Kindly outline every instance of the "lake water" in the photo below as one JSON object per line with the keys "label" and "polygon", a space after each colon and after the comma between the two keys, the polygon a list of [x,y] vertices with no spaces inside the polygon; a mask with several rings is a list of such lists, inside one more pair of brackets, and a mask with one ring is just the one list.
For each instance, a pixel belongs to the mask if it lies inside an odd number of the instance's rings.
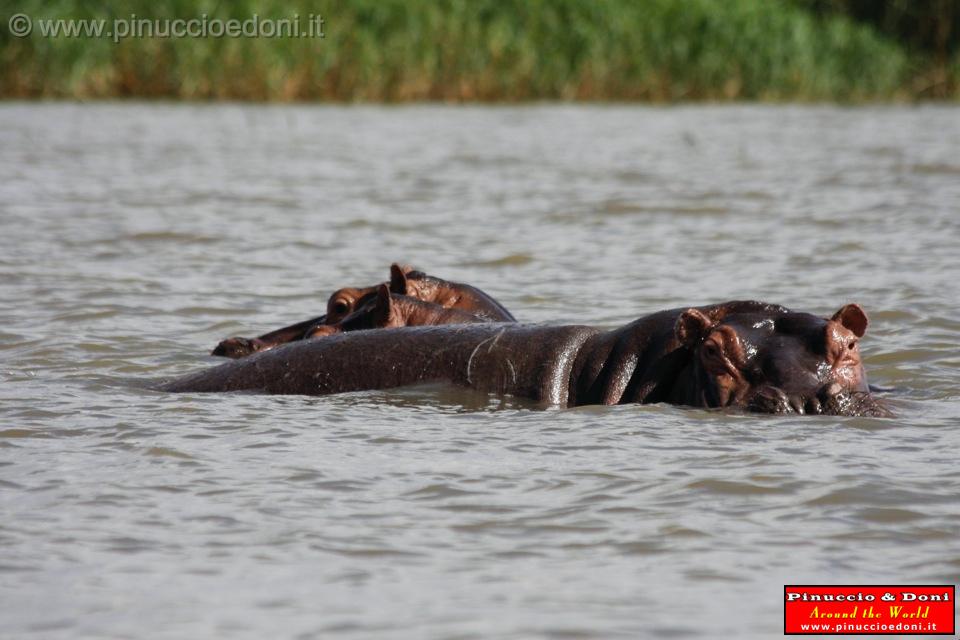
{"label": "lake water", "polygon": [[[0,612],[4,633],[17,638],[499,638],[778,637],[783,632],[783,584],[955,584],[960,576],[960,110],[956,107],[549,106],[497,108],[5,103],[0,106]],[[871,382],[885,388],[898,419],[750,416],[664,406],[537,410],[520,401],[431,389],[363,393],[321,398],[163,394],[149,385],[215,363],[206,353],[226,335],[252,335],[318,314],[333,288],[384,281],[390,261],[405,261],[444,278],[474,283],[501,300],[522,321],[616,326],[658,309],[753,297],[824,315],[858,301],[872,317],[863,348]]]}

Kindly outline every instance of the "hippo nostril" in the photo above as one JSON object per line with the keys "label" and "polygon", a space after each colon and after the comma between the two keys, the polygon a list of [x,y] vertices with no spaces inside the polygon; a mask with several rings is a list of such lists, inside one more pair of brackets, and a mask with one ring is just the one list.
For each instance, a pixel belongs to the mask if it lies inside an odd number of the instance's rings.
{"label": "hippo nostril", "polygon": [[822,406],[818,398],[813,397],[807,400],[805,408],[807,414],[818,415],[822,413]]}
{"label": "hippo nostril", "polygon": [[760,389],[753,397],[748,404],[749,410],[762,413],[779,414],[789,413],[792,408],[789,400],[787,396],[781,389],[772,386],[768,386]]}
{"label": "hippo nostril", "polygon": [[803,400],[798,396],[794,396],[789,399],[789,406],[798,414],[802,415],[805,413]]}
{"label": "hippo nostril", "polygon": [[220,342],[210,354],[214,356],[221,356],[236,359],[249,355],[259,350],[258,341],[240,337],[231,337]]}

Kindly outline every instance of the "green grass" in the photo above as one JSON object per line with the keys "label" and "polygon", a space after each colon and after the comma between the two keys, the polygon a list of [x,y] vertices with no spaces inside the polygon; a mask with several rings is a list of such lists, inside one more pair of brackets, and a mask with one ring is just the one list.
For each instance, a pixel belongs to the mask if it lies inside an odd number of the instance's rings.
{"label": "green grass", "polygon": [[[255,0],[146,0],[89,2],[81,0],[0,0],[0,97],[110,98],[127,96],[196,99],[378,101],[417,101],[633,100],[656,101],[745,99],[858,101],[914,97],[923,78],[924,62],[888,37],[840,15],[818,16],[793,2],[769,0],[361,0],[351,2]],[[12,36],[6,22],[14,13],[26,13],[36,22],[45,18],[127,18],[132,12],[141,18],[196,18],[205,13],[214,18],[279,18],[320,13],[325,19],[324,39],[210,38],[129,38],[114,44],[110,38],[42,38],[36,31],[27,39]]]}

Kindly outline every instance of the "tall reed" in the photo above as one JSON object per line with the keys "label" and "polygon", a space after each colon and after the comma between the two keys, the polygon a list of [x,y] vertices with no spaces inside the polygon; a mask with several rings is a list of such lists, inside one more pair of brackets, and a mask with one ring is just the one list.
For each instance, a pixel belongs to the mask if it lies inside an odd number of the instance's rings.
{"label": "tall reed", "polygon": [[[329,0],[100,0],[0,0],[0,95],[7,97],[105,98],[130,96],[194,99],[384,101],[644,100],[649,101],[751,99],[774,100],[871,100],[911,96],[918,63],[895,41],[841,15],[820,16],[794,2],[765,0],[358,0],[348,2]],[[40,19],[75,18],[175,18],[288,18],[318,13],[324,17],[324,38],[127,38],[115,43],[109,38],[42,38],[36,31],[26,39],[12,36],[5,25],[13,13],[27,13],[36,25]]]}

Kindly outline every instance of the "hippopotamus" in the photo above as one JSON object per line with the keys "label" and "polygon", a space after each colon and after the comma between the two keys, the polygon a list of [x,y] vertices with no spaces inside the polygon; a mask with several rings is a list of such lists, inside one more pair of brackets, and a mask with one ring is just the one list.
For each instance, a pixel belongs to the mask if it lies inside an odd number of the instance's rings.
{"label": "hippopotamus", "polygon": [[412,297],[391,292],[385,283],[378,287],[375,297],[336,324],[319,324],[307,331],[305,336],[307,339],[327,336],[342,332],[395,327],[478,323],[489,322],[486,318],[452,308],[448,308]]}
{"label": "hippopotamus", "polygon": [[257,391],[262,393],[319,395],[390,388],[429,382],[444,382],[481,391],[525,397],[545,405],[568,407],[591,404],[658,403],[772,413],[855,415],[890,415],[884,406],[870,394],[858,347],[869,323],[865,311],[856,304],[845,305],[828,319],[759,301],[732,301],[712,305],[659,311],[609,332],[583,325],[550,326],[509,323],[464,324],[355,331],[292,344],[171,381],[161,388],[173,392]]}
{"label": "hippopotamus", "polygon": [[[361,288],[349,287],[338,289],[328,298],[326,311],[323,315],[272,331],[255,338],[233,337],[223,340],[212,350],[211,355],[233,358],[240,358],[284,344],[331,333],[325,326],[334,326],[374,298],[380,284]],[[395,263],[390,266],[391,277],[388,284],[391,292],[416,298],[425,302],[474,315],[483,321],[501,321],[512,322],[516,319],[496,300],[481,290],[468,284],[443,280],[412,269],[408,266]],[[412,324],[427,324],[427,322],[417,322]]]}

